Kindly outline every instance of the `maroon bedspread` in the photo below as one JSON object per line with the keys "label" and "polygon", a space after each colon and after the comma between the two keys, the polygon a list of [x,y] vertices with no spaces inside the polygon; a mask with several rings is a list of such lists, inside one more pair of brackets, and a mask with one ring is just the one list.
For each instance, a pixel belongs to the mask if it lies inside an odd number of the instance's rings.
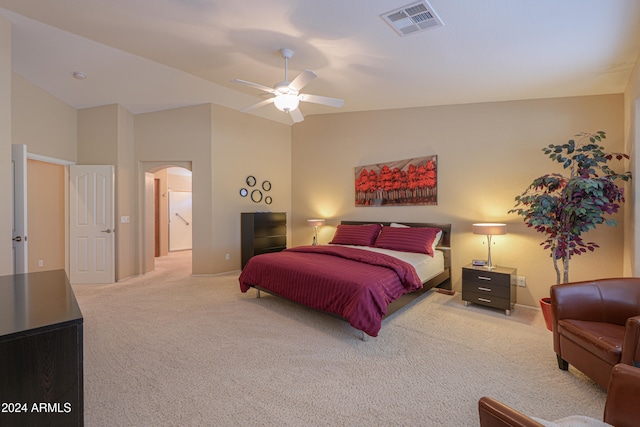
{"label": "maroon bedspread", "polygon": [[332,313],[347,319],[354,328],[361,330],[371,336],[377,336],[389,304],[403,294],[421,288],[422,284],[413,267],[409,264],[390,256],[356,248],[336,246],[302,246],[288,249],[282,252],[259,255],[251,258],[243,270],[239,278],[241,291],[245,292],[253,285],[275,293],[280,296],[316,309]]}

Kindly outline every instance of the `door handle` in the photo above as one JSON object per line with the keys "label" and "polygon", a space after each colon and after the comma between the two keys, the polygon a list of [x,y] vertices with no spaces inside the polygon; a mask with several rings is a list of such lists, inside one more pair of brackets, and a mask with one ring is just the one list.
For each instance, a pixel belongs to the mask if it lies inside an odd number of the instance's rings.
{"label": "door handle", "polygon": [[22,240],[21,236],[15,236],[17,237],[12,238],[12,240],[17,242],[21,242]]}
{"label": "door handle", "polygon": [[110,233],[112,232],[111,229],[106,229],[108,230],[101,230],[101,232]]}

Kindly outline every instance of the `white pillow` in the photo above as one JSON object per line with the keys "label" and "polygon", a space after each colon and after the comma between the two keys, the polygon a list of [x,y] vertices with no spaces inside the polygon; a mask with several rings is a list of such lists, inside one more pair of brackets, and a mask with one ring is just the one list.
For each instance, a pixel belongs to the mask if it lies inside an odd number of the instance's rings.
{"label": "white pillow", "polygon": [[391,223],[390,225],[391,227],[402,228],[411,228],[408,226],[403,224],[397,223]]}
{"label": "white pillow", "polygon": [[[436,236],[432,244],[432,251],[435,252],[436,248],[440,241],[442,236],[442,230],[439,230],[436,234]],[[391,227],[402,228],[409,228],[411,227],[403,224],[397,223],[392,222],[390,225]]]}
{"label": "white pillow", "polygon": [[611,425],[590,417],[582,416],[569,416],[552,422],[533,417],[532,418],[537,422],[547,427],[613,427]]}

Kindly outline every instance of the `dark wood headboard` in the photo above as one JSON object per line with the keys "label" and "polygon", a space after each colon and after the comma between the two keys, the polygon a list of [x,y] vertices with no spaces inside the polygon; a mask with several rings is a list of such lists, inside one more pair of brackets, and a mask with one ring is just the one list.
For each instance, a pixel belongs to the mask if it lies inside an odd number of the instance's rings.
{"label": "dark wood headboard", "polygon": [[[405,222],[395,221],[393,222],[411,227],[423,227],[438,228],[442,230],[442,236],[438,246],[439,249],[451,249],[451,224],[431,223],[421,223]],[[381,224],[384,226],[389,226],[391,222],[363,221],[341,221],[341,224],[350,225],[377,224]]]}

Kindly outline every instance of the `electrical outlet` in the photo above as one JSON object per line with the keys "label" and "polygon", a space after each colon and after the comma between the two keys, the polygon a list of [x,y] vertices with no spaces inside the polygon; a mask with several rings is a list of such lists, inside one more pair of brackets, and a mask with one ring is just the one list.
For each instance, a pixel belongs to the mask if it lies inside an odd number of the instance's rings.
{"label": "electrical outlet", "polygon": [[526,287],[526,283],[525,276],[517,276],[517,285],[521,287]]}
{"label": "electrical outlet", "polygon": [[44,265],[44,261],[43,260],[39,260],[38,262],[38,266],[41,267],[45,266]]}
{"label": "electrical outlet", "polygon": [[230,260],[230,254],[228,253],[226,253],[225,258],[225,260],[228,260],[226,261]]}

